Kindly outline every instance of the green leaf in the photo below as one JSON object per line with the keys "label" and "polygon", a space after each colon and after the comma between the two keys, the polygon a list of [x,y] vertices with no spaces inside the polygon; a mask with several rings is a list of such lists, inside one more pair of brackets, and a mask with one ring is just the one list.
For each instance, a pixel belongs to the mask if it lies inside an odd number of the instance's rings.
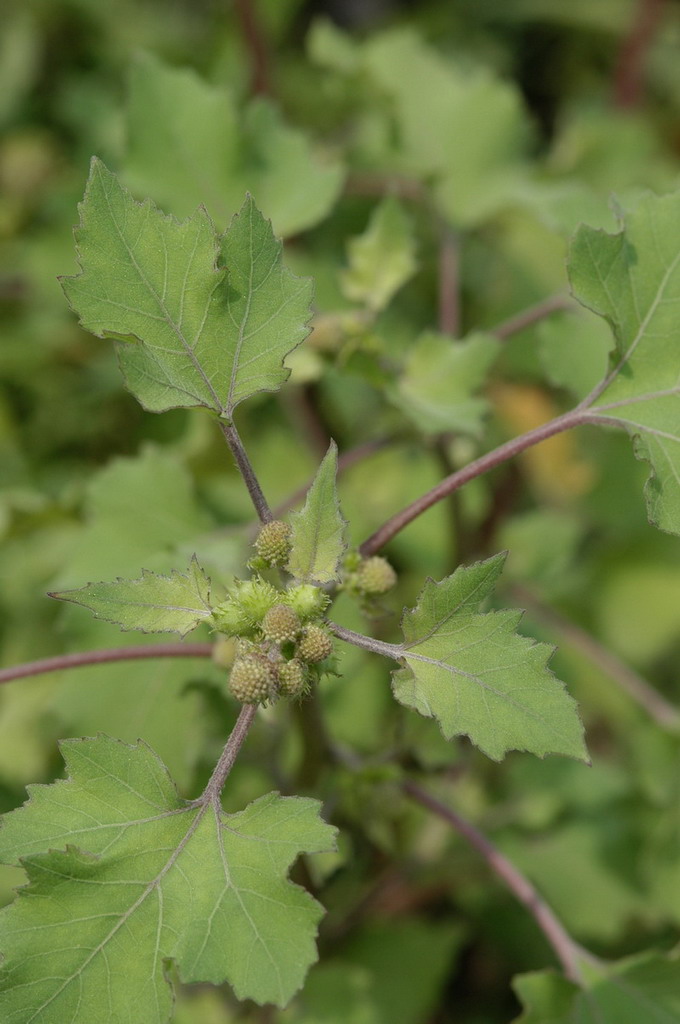
{"label": "green leaf", "polygon": [[500,342],[489,335],[476,333],[461,341],[433,332],[425,332],[418,339],[408,353],[406,364],[397,384],[390,394],[392,401],[425,433],[439,433],[450,430],[475,436],[481,433],[489,405],[485,399],[474,397],[476,391],[486,382],[488,371],[500,349]]}
{"label": "green leaf", "polygon": [[502,571],[505,556],[501,554],[469,567],[462,567],[441,582],[427,581],[415,608],[406,611],[402,621],[404,635],[403,658],[408,667],[394,673],[394,693],[399,701],[429,717],[436,717],[446,738],[464,734],[490,757],[499,761],[509,749],[524,750],[543,756],[551,752],[586,759],[582,728],[572,699],[546,666],[553,649],[515,633],[522,613],[517,611],[479,612],[481,602],[490,595]]}
{"label": "green leaf", "polygon": [[416,268],[415,253],[415,242],[411,222],[398,202],[393,197],[387,197],[375,208],[366,231],[361,235],[350,240],[347,247],[349,260],[348,268],[339,276],[343,295],[352,301],[364,304],[373,312],[379,312],[385,308],[399,289],[413,274]]}
{"label": "green leaf", "polygon": [[309,964],[316,959],[314,936],[323,909],[305,892],[285,879],[289,868],[300,853],[328,849],[334,830],[319,819],[317,801],[267,794],[237,814],[223,814],[217,802],[182,802],[165,768],[149,748],[141,744],[130,747],[104,736],[97,739],[67,741],[63,746],[70,779],[32,790],[30,803],[8,815],[0,834],[0,858],[11,863],[21,857],[31,883],[0,917],[0,947],[5,955],[0,976],[0,1010],[3,1021],[39,1020],[45,1024],[105,1024],[116,1019],[158,1024],[169,1020],[173,997],[166,979],[166,962],[174,960],[182,982],[230,983],[238,997],[284,1005],[301,985]]}
{"label": "green leaf", "polygon": [[341,514],[336,490],[337,458],[337,445],[332,441],[308,492],[303,509],[292,518],[292,548],[286,568],[297,579],[303,582],[324,584],[339,580],[339,566],[346,547],[344,537],[346,524]]}
{"label": "green leaf", "polygon": [[591,421],[622,426],[633,436],[636,456],[651,463],[652,473],[645,490],[650,521],[669,533],[680,534],[680,332],[677,313],[680,301],[680,192],[663,197],[648,196],[626,217],[619,234],[612,235],[582,225],[576,233],[570,250],[569,271],[575,298],[608,320],[614,332],[616,346],[609,374],[588,399]]}
{"label": "green leaf", "polygon": [[340,193],[344,174],[342,166],[334,160],[319,160],[305,134],[286,125],[276,107],[264,98],[252,101],[242,114],[231,91],[205,83],[192,70],[167,67],[152,55],[144,55],[135,63],[131,77],[128,112],[128,154],[125,166],[125,180],[135,192],[147,195],[179,217],[186,217],[201,203],[223,229],[242,203],[244,192],[251,191],[273,222],[276,233],[285,237],[311,227],[326,216]]}
{"label": "green leaf", "polygon": [[677,956],[648,955],[611,964],[604,970],[588,970],[593,976],[583,990],[552,971],[537,972],[516,977],[513,985],[526,1011],[516,1020],[516,1024],[644,1024],[675,1024],[680,1017],[680,975]]}
{"label": "green leaf", "polygon": [[143,570],[140,578],[133,580],[118,579],[113,582],[90,583],[81,588],[60,592],[53,592],[49,596],[89,608],[97,618],[117,624],[124,630],[139,630],[143,632],[174,632],[184,636],[211,615],[210,594],[210,580],[193,557],[186,574],[173,570],[169,576]]}
{"label": "green leaf", "polygon": [[101,337],[114,337],[123,375],[129,389],[149,411],[161,412],[174,407],[205,406],[228,420],[239,403],[260,390],[276,390],[288,376],[281,360],[306,337],[312,282],[295,277],[282,266],[281,245],[249,196],[220,242],[210,220],[203,209],[181,224],[161,213],[148,201],[138,205],[101,162],[94,158],[76,235],[82,274],[64,280],[64,290],[86,329]]}

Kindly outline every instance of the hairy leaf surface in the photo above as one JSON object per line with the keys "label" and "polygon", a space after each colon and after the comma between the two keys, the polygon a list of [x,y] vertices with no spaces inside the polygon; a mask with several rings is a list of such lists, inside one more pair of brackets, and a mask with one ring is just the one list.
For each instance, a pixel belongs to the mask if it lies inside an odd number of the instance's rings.
{"label": "hairy leaf surface", "polygon": [[76,233],[81,275],[63,280],[65,292],[85,328],[98,336],[115,338],[119,360],[128,388],[147,410],[159,412],[176,407],[204,406],[229,419],[238,403],[261,390],[276,390],[288,377],[281,361],[306,336],[312,282],[295,277],[283,267],[281,244],[249,196],[221,240],[203,209],[181,224],[162,213],[148,200],[139,205],[99,160],[94,159],[81,211],[81,223]]}
{"label": "hairy leaf surface", "polygon": [[680,294],[680,192],[662,197],[648,196],[626,217],[620,233],[613,235],[581,225],[571,245],[569,267],[572,286],[576,299],[608,320],[614,332],[616,345],[609,374],[588,400],[595,421],[622,425],[634,438],[636,456],[649,462],[653,472],[645,488],[650,521],[669,532],[680,534]]}
{"label": "hairy leaf surface", "polygon": [[337,462],[337,446],[332,441],[309,490],[303,509],[293,517],[292,530],[292,547],[287,566],[288,571],[300,581],[312,583],[330,583],[339,579],[339,565],[345,549],[344,535],[346,524],[340,511],[336,486]]}
{"label": "hairy leaf surface", "polygon": [[53,593],[49,596],[88,607],[96,617],[119,625],[124,630],[140,630],[144,632],[177,632],[183,637],[211,614],[210,595],[210,581],[194,557],[186,573],[173,570],[168,576],[144,570],[138,579],[91,583],[73,590]]}
{"label": "hairy leaf surface", "polygon": [[505,556],[501,554],[469,567],[462,567],[438,584],[428,579],[415,608],[406,611],[402,623],[405,640],[402,656],[409,667],[394,674],[394,693],[400,702],[438,720],[446,738],[464,734],[487,755],[498,760],[510,749],[525,750],[541,756],[551,753],[586,758],[582,729],[575,703],[546,666],[553,649],[516,633],[521,611],[479,612],[480,605],[491,593],[501,573]]}
{"label": "hairy leaf surface", "polygon": [[238,997],[284,1005],[301,984],[309,964],[316,959],[314,936],[323,909],[305,892],[285,879],[289,868],[300,853],[329,849],[334,830],[319,819],[317,801],[267,794],[237,814],[224,814],[216,803],[201,804],[182,802],[161,761],[143,744],[130,747],[106,737],[67,741],[63,747],[70,778],[47,787],[32,787],[30,803],[8,815],[0,832],[0,859],[12,863],[21,858],[31,880],[14,904],[0,915],[0,946],[5,956],[0,973],[0,1017],[8,1024],[33,1020],[42,1024],[106,1024],[114,1020],[159,1024],[169,1019],[173,997],[166,979],[166,962],[174,959],[182,982],[230,982]]}

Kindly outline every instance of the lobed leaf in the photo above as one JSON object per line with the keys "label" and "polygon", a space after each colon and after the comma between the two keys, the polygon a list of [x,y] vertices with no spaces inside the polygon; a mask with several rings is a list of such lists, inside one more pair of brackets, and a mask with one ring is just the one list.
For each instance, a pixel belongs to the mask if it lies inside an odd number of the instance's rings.
{"label": "lobed leaf", "polygon": [[30,803],[8,815],[0,832],[0,858],[6,862],[22,861],[30,880],[13,905],[0,914],[0,949],[6,954],[0,970],[0,1018],[7,1023],[32,1020],[47,1024],[104,1024],[116,1020],[161,1024],[169,1019],[173,996],[166,977],[167,961],[174,960],[182,982],[229,982],[239,998],[284,1005],[302,983],[309,964],[316,959],[314,938],[322,907],[285,877],[297,855],[329,848],[333,830],[319,819],[317,801],[267,794],[237,814],[224,814],[217,804],[181,801],[163,765],[146,745],[128,746],[106,737],[68,741],[62,746],[70,778],[48,786],[31,787]]}
{"label": "lobed leaf", "polygon": [[81,208],[81,223],[76,235],[81,274],[63,280],[64,290],[84,327],[100,337],[114,338],[126,385],[148,411],[160,412],[175,407],[205,406],[229,420],[238,403],[261,390],[276,390],[289,376],[282,359],[306,337],[312,282],[295,277],[283,267],[281,243],[274,238],[271,228],[249,196],[221,240],[203,209],[181,224],[162,213],[148,200],[139,205],[104,165],[95,157]]}
{"label": "lobed leaf", "polygon": [[416,269],[415,250],[415,240],[411,223],[400,204],[392,197],[387,197],[375,208],[366,231],[361,235],[348,241],[349,266],[340,275],[340,282],[343,293],[350,300],[365,304],[371,311],[378,312],[385,308],[399,289],[412,276]]}
{"label": "lobed leaf", "polygon": [[475,392],[486,382],[489,368],[496,358],[501,346],[498,340],[489,335],[476,333],[460,341],[434,332],[424,332],[409,350],[404,370],[390,396],[393,402],[425,433],[438,433],[452,431],[479,436],[489,407],[486,400],[476,396]]}
{"label": "lobed leaf", "polygon": [[83,587],[71,590],[51,593],[51,597],[81,605],[91,610],[95,617],[117,624],[124,630],[140,630],[144,632],[177,632],[183,637],[211,614],[210,595],[210,581],[194,556],[186,573],[173,570],[168,576],[144,570],[140,578],[132,580],[118,579],[112,582],[89,583]]}
{"label": "lobed leaf", "polygon": [[546,666],[553,650],[548,645],[539,644],[514,632],[523,613],[516,611],[479,613],[481,602],[490,595],[502,571],[505,556],[501,554],[469,567],[462,567],[438,584],[428,579],[415,607],[405,612],[402,623],[405,640],[401,653],[407,666],[394,674],[394,693],[399,701],[429,717],[436,717],[446,738],[464,734],[487,755],[499,761],[509,749],[524,750],[543,756],[553,752],[587,760],[581,724],[573,700]]}
{"label": "lobed leaf", "polygon": [[584,305],[606,318],[614,332],[615,346],[609,374],[587,399],[591,421],[622,426],[633,436],[636,456],[651,463],[652,473],[645,488],[649,519],[663,530],[680,534],[680,337],[678,314],[680,305],[680,192],[662,197],[648,196],[625,218],[620,233],[613,235],[581,225],[570,248],[569,271],[574,296]]}
{"label": "lobed leaf", "polygon": [[311,227],[328,214],[340,193],[344,172],[337,160],[320,160],[306,135],[286,124],[274,104],[262,98],[251,101],[243,114],[230,90],[206,83],[190,69],[166,66],[154,56],[146,53],[136,60],[131,74],[127,120],[128,151],[125,166],[125,181],[141,195],[149,195],[180,218],[188,215],[202,202],[222,228],[241,205],[244,193],[251,190],[260,205],[267,210],[277,233],[285,237]]}
{"label": "lobed leaf", "polygon": [[340,563],[346,547],[344,537],[346,523],[340,511],[336,486],[337,464],[337,445],[332,441],[309,490],[303,509],[292,518],[292,547],[286,568],[297,579],[303,582],[324,584],[339,580]]}

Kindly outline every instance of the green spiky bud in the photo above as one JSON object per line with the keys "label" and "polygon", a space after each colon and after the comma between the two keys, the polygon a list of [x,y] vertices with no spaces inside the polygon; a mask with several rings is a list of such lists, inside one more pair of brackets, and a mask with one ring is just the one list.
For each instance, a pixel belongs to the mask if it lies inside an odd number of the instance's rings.
{"label": "green spiky bud", "polygon": [[290,553],[291,547],[291,527],[283,521],[274,520],[265,524],[262,528],[255,542],[255,547],[259,555],[269,566],[284,566]]}
{"label": "green spiky bud", "polygon": [[270,661],[264,656],[255,653],[238,656],[232,668],[229,680],[229,690],[234,697],[243,703],[263,703],[270,699],[275,691],[276,683],[276,673]]}
{"label": "green spiky bud", "polygon": [[322,661],[331,655],[333,648],[333,641],[328,632],[321,626],[315,623],[311,623],[305,629],[296,649],[296,656],[305,662],[314,663]]}
{"label": "green spiky bud", "polygon": [[266,638],[278,644],[295,640],[301,628],[300,617],[294,609],[286,604],[278,603],[268,610],[262,622],[262,630]]}
{"label": "green spiky bud", "polygon": [[355,589],[364,594],[370,596],[383,594],[393,588],[397,581],[396,572],[387,560],[380,556],[373,556],[363,561],[355,572],[353,582]]}
{"label": "green spiky bud", "polygon": [[281,595],[281,599],[288,605],[295,610],[302,621],[306,621],[310,619],[319,617],[330,603],[330,598],[320,588],[310,584],[301,584],[290,588]]}
{"label": "green spiky bud", "polygon": [[279,599],[279,594],[273,586],[259,577],[246,581],[236,581],[236,585],[231,592],[232,600],[239,605],[245,617],[249,624],[259,626],[267,612]]}
{"label": "green spiky bud", "polygon": [[222,668],[228,669],[231,668],[237,655],[239,641],[235,640],[233,636],[228,637],[220,636],[213,645],[212,654],[212,659],[215,664]]}
{"label": "green spiky bud", "polygon": [[236,636],[248,631],[252,625],[240,604],[231,598],[217,605],[212,610],[212,618],[215,629],[228,636]]}
{"label": "green spiky bud", "polygon": [[278,670],[279,685],[281,693],[289,697],[301,697],[309,690],[309,676],[305,665],[295,658],[283,663]]}

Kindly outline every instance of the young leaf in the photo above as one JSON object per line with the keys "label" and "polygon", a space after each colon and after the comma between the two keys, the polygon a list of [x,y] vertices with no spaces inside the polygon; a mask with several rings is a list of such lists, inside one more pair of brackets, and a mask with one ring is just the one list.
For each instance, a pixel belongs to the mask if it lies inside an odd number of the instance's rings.
{"label": "young leaf", "polygon": [[408,667],[394,673],[394,693],[400,702],[438,720],[445,738],[465,734],[488,756],[499,761],[509,749],[525,750],[543,756],[551,752],[586,759],[582,726],[577,715],[575,703],[546,666],[553,649],[514,632],[522,614],[516,610],[480,614],[479,605],[492,591],[503,569],[503,553],[469,567],[462,567],[438,584],[428,579],[415,608],[406,611],[402,621],[404,635],[403,658]]}
{"label": "young leaf", "polygon": [[0,915],[0,947],[5,955],[0,972],[0,1016],[3,1021],[39,1020],[49,1024],[89,1024],[117,1020],[161,1024],[169,1019],[173,997],[166,979],[166,962],[173,959],[183,982],[229,982],[239,998],[284,1005],[301,984],[309,964],[316,959],[314,936],[323,909],[305,892],[285,879],[289,867],[301,852],[328,849],[334,830],[319,819],[317,801],[269,793],[237,814],[224,814],[216,802],[182,802],[164,767],[149,748],[141,744],[130,747],[106,737],[67,741],[63,747],[70,778],[47,787],[34,787],[28,804],[8,815],[0,832],[0,859],[10,863],[21,858],[31,880],[14,904]]}
{"label": "young leaf", "polygon": [[394,295],[413,274],[416,268],[415,253],[415,241],[410,221],[397,201],[391,196],[382,201],[373,213],[366,231],[361,236],[351,239],[348,245],[349,266],[339,277],[344,295],[350,300],[364,304],[372,311],[379,312],[387,306]]}
{"label": "young leaf", "polygon": [[425,332],[410,349],[404,370],[390,396],[393,402],[425,433],[438,433],[450,430],[476,436],[480,435],[488,408],[487,401],[474,395],[486,380],[487,374],[500,349],[500,342],[489,335],[474,334],[461,341],[432,332]]}
{"label": "young leaf", "polygon": [[188,215],[202,202],[223,229],[242,202],[244,193],[250,190],[271,218],[276,233],[286,237],[315,225],[329,212],[342,187],[343,168],[337,161],[319,161],[307,136],[287,125],[274,105],[260,97],[250,103],[242,116],[231,91],[205,83],[191,69],[168,67],[148,53],[137,60],[131,75],[127,122],[128,152],[125,168],[125,181],[141,195],[149,195],[180,218]]}
{"label": "young leaf", "polygon": [[606,970],[591,972],[595,975],[583,990],[551,970],[522,975],[515,978],[512,984],[526,1010],[514,1024],[619,1024],[675,1024],[680,1017],[680,979],[677,957],[648,954],[607,966]]}
{"label": "young leaf", "polygon": [[607,319],[615,333],[616,346],[609,374],[588,400],[592,421],[621,425],[633,436],[636,455],[652,464],[652,474],[645,488],[650,521],[668,532],[680,534],[680,373],[678,311],[680,297],[680,192],[662,197],[648,196],[627,217],[620,233],[612,235],[582,225],[576,233],[570,250],[569,271],[574,296],[583,304]]}
{"label": "young leaf", "polygon": [[324,584],[339,580],[339,565],[345,549],[344,533],[346,524],[341,514],[336,489],[337,459],[337,446],[332,441],[308,492],[303,509],[293,517],[292,530],[292,548],[286,568],[297,579],[303,582]]}
{"label": "young leaf", "polygon": [[81,274],[63,280],[64,290],[85,327],[97,336],[115,338],[120,365],[128,387],[148,411],[160,412],[175,407],[206,406],[228,420],[239,403],[260,390],[276,390],[288,376],[281,360],[306,337],[311,293],[311,281],[297,278],[283,267],[281,245],[249,196],[220,242],[205,211],[199,210],[182,224],[158,211],[148,200],[139,205],[99,160],[94,159],[81,211],[81,225],[76,231]]}
{"label": "young leaf", "polygon": [[173,570],[169,576],[143,570],[140,578],[133,580],[118,579],[112,582],[89,583],[83,587],[67,591],[50,593],[50,596],[89,608],[97,618],[117,624],[124,630],[139,630],[143,632],[177,632],[183,637],[211,614],[210,597],[210,580],[193,557],[186,574]]}

